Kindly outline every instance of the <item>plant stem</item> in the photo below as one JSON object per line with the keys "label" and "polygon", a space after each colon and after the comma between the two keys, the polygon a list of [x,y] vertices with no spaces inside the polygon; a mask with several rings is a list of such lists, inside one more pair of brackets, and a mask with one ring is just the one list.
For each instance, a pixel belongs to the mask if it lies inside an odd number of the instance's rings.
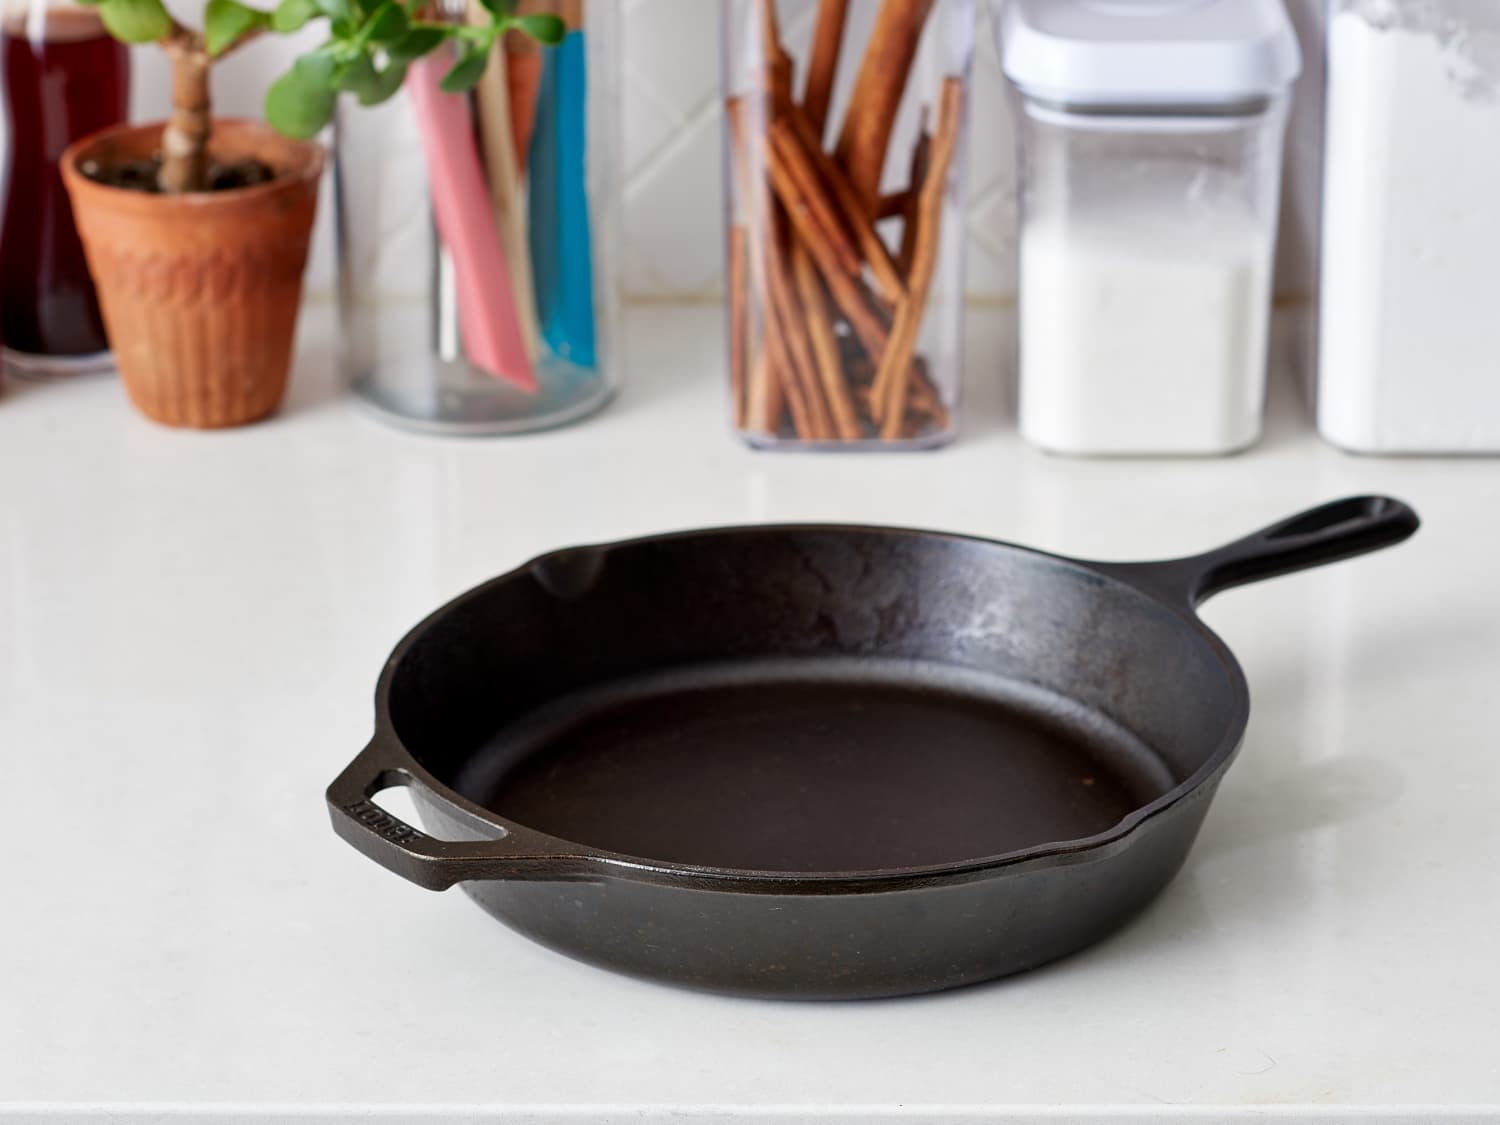
{"label": "plant stem", "polygon": [[173,110],[162,136],[162,164],[158,178],[159,188],[167,194],[207,190],[208,170],[207,145],[211,128],[209,73],[210,57],[200,41],[183,41],[175,36],[165,44],[171,62]]}

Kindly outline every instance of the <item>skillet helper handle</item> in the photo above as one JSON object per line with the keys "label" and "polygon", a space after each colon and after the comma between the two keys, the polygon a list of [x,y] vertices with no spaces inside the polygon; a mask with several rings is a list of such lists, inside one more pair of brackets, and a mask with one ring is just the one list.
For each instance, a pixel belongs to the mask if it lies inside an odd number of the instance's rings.
{"label": "skillet helper handle", "polygon": [[421,784],[378,739],[367,746],[327,789],[326,798],[334,831],[359,852],[391,871],[427,889],[442,891],[462,881],[531,878],[562,878],[582,858],[552,851],[545,840],[534,839],[525,833],[512,833],[499,840],[454,842],[435,839],[374,804],[371,798],[385,789]]}
{"label": "skillet helper handle", "polygon": [[1370,495],[1337,500],[1296,515],[1213,551],[1187,558],[1151,563],[1116,564],[1106,569],[1174,603],[1195,607],[1222,590],[1372,552],[1403,541],[1415,533],[1421,522],[1413,509],[1399,499]]}

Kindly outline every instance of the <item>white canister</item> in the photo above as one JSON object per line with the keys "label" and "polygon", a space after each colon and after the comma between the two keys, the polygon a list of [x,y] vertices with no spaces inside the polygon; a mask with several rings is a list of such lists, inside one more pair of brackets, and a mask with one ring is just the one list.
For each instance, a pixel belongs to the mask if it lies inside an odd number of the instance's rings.
{"label": "white canister", "polygon": [[1018,92],[1022,117],[1019,353],[1021,430],[1030,441],[1057,452],[1081,454],[1217,454],[1242,448],[1257,440],[1261,422],[1281,157],[1288,92],[1301,67],[1296,38],[1280,0],[1008,0],[999,19],[1004,70]]}
{"label": "white canister", "polygon": [[1353,451],[1376,453],[1500,453],[1500,308],[1493,279],[1500,256],[1500,4],[1475,0],[1336,0],[1329,28],[1322,273],[1319,320],[1318,428],[1326,440]]}

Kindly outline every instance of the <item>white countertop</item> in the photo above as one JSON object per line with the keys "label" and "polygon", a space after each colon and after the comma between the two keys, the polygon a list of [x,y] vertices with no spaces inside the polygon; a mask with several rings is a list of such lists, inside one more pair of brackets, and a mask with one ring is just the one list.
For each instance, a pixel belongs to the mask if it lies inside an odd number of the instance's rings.
{"label": "white countertop", "polygon": [[[0,1118],[74,1120],[95,1112],[128,1121],[262,1119],[575,1122],[734,1116],[741,1120],[1007,1117],[1061,1121],[1389,1113],[1394,1121],[1500,1115],[1500,736],[1500,460],[1357,460],[1318,443],[1284,384],[1263,446],[1232,460],[1135,462],[1056,460],[1021,443],[996,390],[1002,314],[974,314],[964,434],[948,451],[923,455],[752,455],[723,428],[719,319],[713,310],[656,308],[631,314],[628,382],[614,407],[578,427],[519,439],[444,441],[389,430],[337,394],[325,312],[310,312],[291,401],[274,423],[220,435],[165,431],[132,414],[112,379],[6,388],[0,396],[0,714],[6,825],[0,871]],[[542,950],[497,924],[456,891],[435,896],[386,873],[333,836],[322,790],[368,736],[374,679],[391,645],[423,614],[466,587],[553,547],[702,524],[803,518],[912,524],[995,536],[1080,555],[1151,558],[1206,548],[1321,500],[1369,490],[1406,498],[1427,521],[1417,539],[1385,553],[1224,594],[1205,609],[1245,664],[1256,703],[1249,736],[1183,873],[1147,913],[1112,939],[1054,966],[990,985],[910,1000],[838,1005],[732,1000],[622,978]]]}

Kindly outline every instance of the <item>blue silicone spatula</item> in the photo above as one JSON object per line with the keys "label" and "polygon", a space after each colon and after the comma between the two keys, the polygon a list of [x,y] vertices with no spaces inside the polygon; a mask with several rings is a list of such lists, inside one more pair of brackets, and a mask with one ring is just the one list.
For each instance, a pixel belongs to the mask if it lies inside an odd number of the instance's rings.
{"label": "blue silicone spatula", "polygon": [[587,68],[581,2],[556,5],[570,28],[562,43],[545,51],[529,157],[529,234],[539,324],[543,339],[556,356],[580,366],[591,367],[596,363],[591,238],[586,176],[587,112]]}

